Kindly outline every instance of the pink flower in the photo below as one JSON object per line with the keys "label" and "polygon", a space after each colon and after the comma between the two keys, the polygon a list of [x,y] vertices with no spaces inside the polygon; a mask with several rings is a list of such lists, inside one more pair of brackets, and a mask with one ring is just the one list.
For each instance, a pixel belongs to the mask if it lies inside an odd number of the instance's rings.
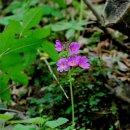
{"label": "pink flower", "polygon": [[70,56],[68,59],[68,65],[73,67],[78,65],[78,61],[76,57],[77,56]]}
{"label": "pink flower", "polygon": [[72,42],[69,47],[69,50],[71,54],[78,54],[79,53],[80,45],[78,43],[74,42]]}
{"label": "pink flower", "polygon": [[70,65],[69,67],[68,62],[66,58],[61,58],[57,63],[58,68],[56,69],[61,72],[66,71],[68,71],[70,69]]}
{"label": "pink flower", "polygon": [[90,68],[90,63],[89,65],[88,60],[84,55],[83,57],[79,56],[77,56],[78,64],[81,68],[86,69]]}
{"label": "pink flower", "polygon": [[59,52],[63,51],[64,49],[65,51],[65,44],[63,44],[59,41],[61,40],[57,40],[55,41],[56,45],[55,43],[55,49]]}

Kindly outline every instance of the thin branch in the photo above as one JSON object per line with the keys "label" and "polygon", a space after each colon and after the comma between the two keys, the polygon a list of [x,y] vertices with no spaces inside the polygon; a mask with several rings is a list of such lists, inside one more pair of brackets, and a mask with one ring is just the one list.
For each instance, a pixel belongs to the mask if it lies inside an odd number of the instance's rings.
{"label": "thin branch", "polygon": [[88,0],[84,0],[84,2],[93,13],[97,19],[100,24],[103,25],[104,25],[104,22],[102,17],[101,16],[93,6],[91,2]]}
{"label": "thin branch", "polygon": [[66,93],[62,86],[61,85],[59,81],[51,68],[51,67],[46,59],[44,59],[44,61],[48,67],[49,70],[52,75],[56,81],[59,85],[64,94],[67,99],[69,99],[69,98]]}

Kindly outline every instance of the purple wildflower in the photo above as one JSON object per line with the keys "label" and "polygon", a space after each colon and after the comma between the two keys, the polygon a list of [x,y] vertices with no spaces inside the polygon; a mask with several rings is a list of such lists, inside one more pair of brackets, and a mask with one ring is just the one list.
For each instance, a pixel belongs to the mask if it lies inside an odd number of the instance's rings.
{"label": "purple wildflower", "polygon": [[78,54],[79,53],[80,45],[78,43],[74,42],[72,42],[69,47],[69,50],[71,54]]}
{"label": "purple wildflower", "polygon": [[55,49],[59,52],[63,51],[64,49],[65,51],[65,44],[63,44],[59,41],[61,40],[57,40],[55,41],[56,45],[55,43]]}
{"label": "purple wildflower", "polygon": [[68,62],[66,58],[61,58],[57,63],[58,68],[56,69],[61,72],[66,71],[68,71],[70,69],[70,65],[69,67]]}
{"label": "purple wildflower", "polygon": [[78,65],[78,61],[76,57],[77,56],[70,56],[68,59],[68,65],[73,67]]}
{"label": "purple wildflower", "polygon": [[88,69],[90,66],[89,62],[88,64],[88,60],[84,55],[83,57],[79,56],[77,57],[78,59],[78,64],[80,67],[84,69]]}

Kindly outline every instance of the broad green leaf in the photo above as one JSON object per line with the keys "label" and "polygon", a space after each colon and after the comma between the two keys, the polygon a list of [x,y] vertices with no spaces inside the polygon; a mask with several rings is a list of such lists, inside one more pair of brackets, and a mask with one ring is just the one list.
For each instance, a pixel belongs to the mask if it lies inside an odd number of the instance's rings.
{"label": "broad green leaf", "polygon": [[13,115],[11,114],[0,114],[0,120],[5,121],[7,121],[13,118]]}
{"label": "broad green leaf", "polygon": [[53,61],[57,61],[59,57],[59,56],[56,50],[55,49],[54,44],[48,41],[43,41],[43,43],[41,49],[42,50],[48,54]]}
{"label": "broad green leaf", "polygon": [[27,31],[25,35],[31,37],[38,39],[46,38],[46,37],[50,36],[50,29],[48,28],[39,28],[34,30],[29,30],[28,33]]}
{"label": "broad green leaf", "polygon": [[[0,59],[0,68],[3,69],[5,69],[3,68],[7,65],[11,66],[10,65],[14,64],[18,63],[16,64],[20,63],[20,64],[24,62],[25,67],[26,66],[26,62],[31,63],[29,62],[31,58],[32,59],[35,59],[32,57],[34,57],[36,52],[36,48],[42,44],[43,40],[41,40],[30,38],[21,38],[23,39],[18,39],[14,40],[10,46],[10,50],[3,55]],[[10,62],[9,58],[10,60],[10,58],[14,60],[13,62]],[[26,58],[27,56],[28,58]],[[29,57],[28,56],[29,54]]]}
{"label": "broad green leaf", "polygon": [[45,125],[53,129],[58,127],[66,123],[67,121],[68,123],[68,119],[60,117],[61,118],[56,119],[58,120],[51,121],[47,121]]}
{"label": "broad green leaf", "polygon": [[11,49],[11,50],[0,58],[0,68],[2,71],[7,73],[10,77],[12,79],[17,82],[24,84],[22,85],[27,85],[28,81],[28,80],[27,76],[23,73],[23,70],[34,61],[36,57],[36,48],[41,45],[41,43],[44,41],[40,40],[36,40],[32,38],[25,38],[21,39],[17,39],[14,43],[14,44]]}
{"label": "broad green leaf", "polygon": [[0,77],[0,98],[8,102],[10,102],[11,97],[10,96],[10,88],[8,87],[8,83],[9,79],[8,75],[1,74]]}
{"label": "broad green leaf", "polygon": [[13,39],[14,41],[15,33],[16,35],[19,31],[20,33],[21,27],[19,23],[20,22],[14,21],[10,21],[10,22],[9,26],[8,24],[4,31],[0,34],[0,55],[7,50],[11,48],[10,47],[12,46]]}
{"label": "broad green leaf", "polygon": [[[18,67],[14,67],[16,68],[12,67],[12,69],[10,68],[8,68],[7,72],[10,76],[10,78],[16,82],[17,82],[23,85],[27,85],[28,83],[28,77],[24,72],[20,71]],[[13,68],[13,72],[12,70]]]}
{"label": "broad green leaf", "polygon": [[26,126],[19,124],[15,126],[13,130],[36,130],[36,128],[34,126],[30,125],[26,125]]}
{"label": "broad green leaf", "polygon": [[42,16],[42,11],[41,7],[36,7],[29,10],[29,11],[25,13],[25,15],[23,19],[23,24],[22,22],[23,27],[21,31],[21,34],[28,29],[29,29],[36,26],[40,21]]}

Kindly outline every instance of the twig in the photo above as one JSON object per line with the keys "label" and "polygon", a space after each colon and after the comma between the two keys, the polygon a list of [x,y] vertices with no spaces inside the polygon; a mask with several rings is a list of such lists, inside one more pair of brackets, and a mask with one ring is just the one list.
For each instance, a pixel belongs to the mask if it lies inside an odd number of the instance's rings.
{"label": "twig", "polygon": [[117,89],[120,89],[118,88],[114,88],[114,89],[109,86],[110,85],[105,84],[105,87],[110,90],[112,94],[113,94],[117,97],[126,102],[130,104],[130,98],[129,98],[124,95],[120,93],[118,93]]}
{"label": "twig", "polygon": [[102,17],[101,16],[93,6],[91,2],[88,0],[84,0],[84,2],[93,13],[97,19],[100,24],[103,25],[104,25],[104,22]]}
{"label": "twig", "polygon": [[48,67],[49,70],[52,75],[56,81],[59,85],[64,94],[67,99],[69,99],[69,98],[66,93],[62,86],[61,85],[59,81],[51,68],[51,67],[46,59],[44,59],[44,61]]}

